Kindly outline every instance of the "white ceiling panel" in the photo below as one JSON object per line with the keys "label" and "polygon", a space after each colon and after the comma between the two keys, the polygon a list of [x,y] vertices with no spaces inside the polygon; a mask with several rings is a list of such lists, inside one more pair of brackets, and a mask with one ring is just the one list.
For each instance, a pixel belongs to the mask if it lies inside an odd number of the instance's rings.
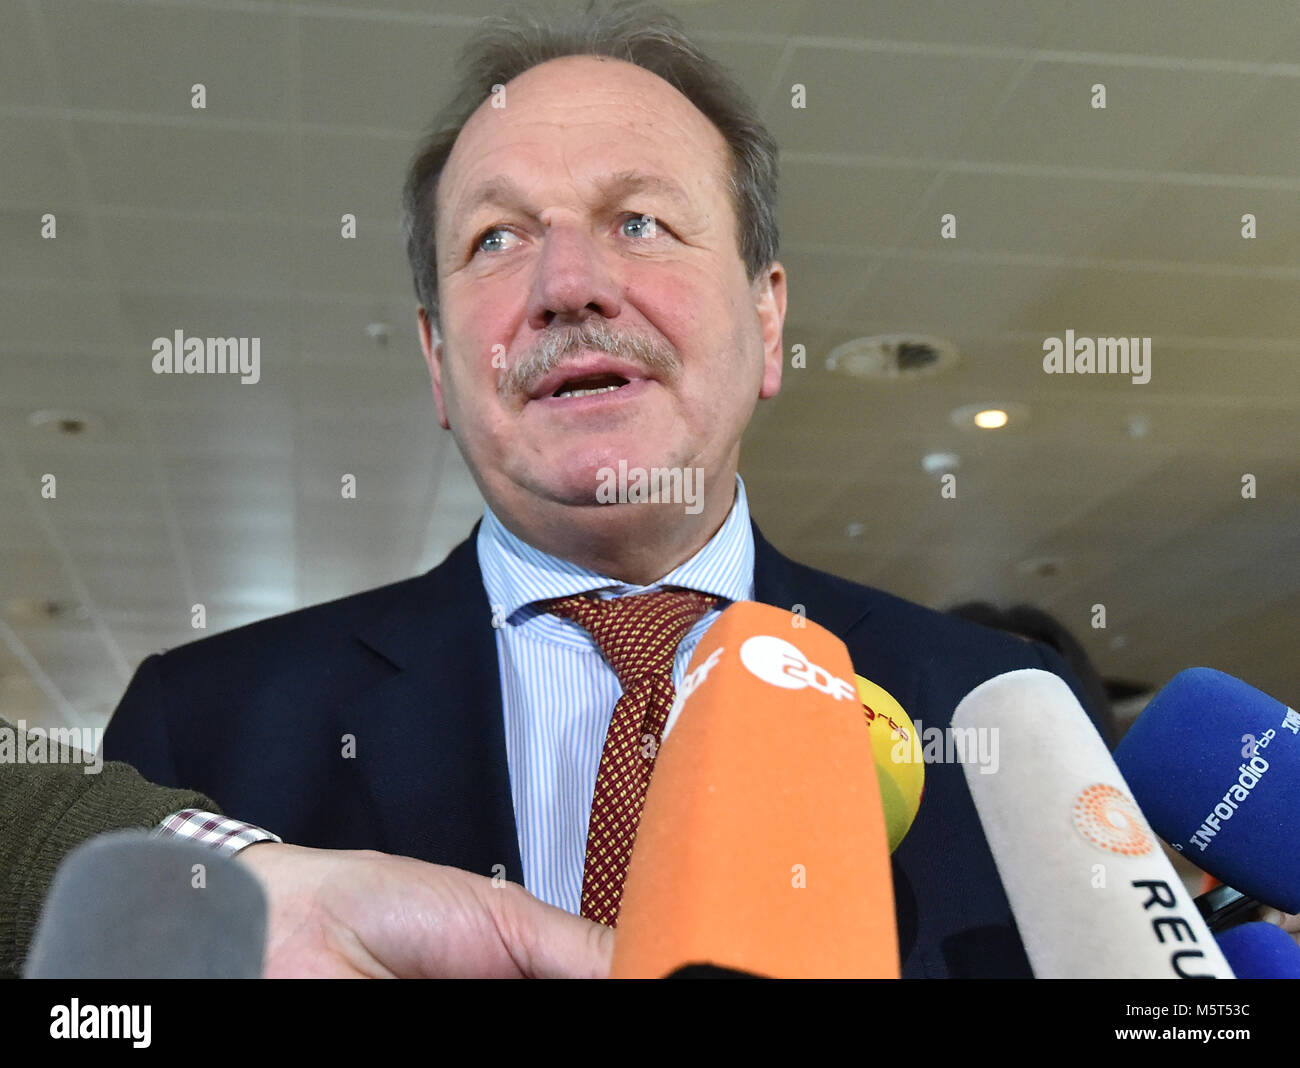
{"label": "white ceiling panel", "polygon": [[97,254],[98,246],[86,213],[62,209],[51,212],[54,216],[55,238],[42,237],[45,226],[43,209],[14,207],[0,210],[0,241],[7,253],[0,261],[0,282],[48,282],[62,285],[91,282],[99,268]]}
{"label": "white ceiling panel", "polygon": [[[1235,106],[1254,89],[1257,75],[1194,69],[1138,68],[1122,65],[1064,63],[1041,60],[1019,82],[984,135],[967,145],[971,158],[1071,167],[1084,170],[1157,171],[1201,130],[1232,113]],[[1106,108],[1092,107],[1094,84],[1105,85]],[[1253,173],[1249,168],[1237,167],[1221,173]]]}
{"label": "white ceiling panel", "polygon": [[165,123],[140,116],[128,122],[106,117],[96,120],[70,120],[71,135],[86,175],[88,197],[94,204],[156,209],[225,211],[247,218],[269,213],[283,218],[291,209],[290,148],[283,124],[238,122],[207,116]]}
{"label": "white ceiling panel", "polygon": [[300,116],[306,123],[403,131],[416,136],[427,128],[435,111],[455,89],[451,59],[457,54],[470,33],[466,27],[441,24],[368,22],[360,23],[353,19],[303,17],[299,23],[300,73]]}
{"label": "white ceiling panel", "polygon": [[772,133],[786,150],[887,155],[922,160],[944,159],[960,154],[971,137],[972,117],[993,114],[1001,96],[1021,64],[1015,59],[967,58],[955,63],[949,57],[924,55],[866,54],[849,47],[797,47],[784,72],[790,85],[797,83],[806,86],[806,107],[791,107],[790,89],[785,89],[785,100],[777,100],[768,118]]}
{"label": "white ceiling panel", "polygon": [[[1042,604],[1073,628],[1105,674],[1156,685],[1189,663],[1215,663],[1286,697],[1300,691],[1294,660],[1300,417],[1300,14],[1288,0],[1225,5],[1109,0],[1072,8],[1027,1],[667,2],[756,99],[782,150],[780,216],[790,301],[784,341],[807,356],[749,428],[742,466],[756,520],[781,549],[809,563],[940,607],[971,596]],[[421,572],[439,561],[473,527],[483,501],[449,434],[437,427],[399,225],[399,189],[421,134],[455,86],[455,56],[481,14],[509,8],[509,0],[204,0],[33,0],[0,8],[0,525],[1,709],[12,716],[105,719],[141,657],[198,636]],[[958,347],[959,363],[932,377],[889,382],[845,378],[823,366],[833,344],[871,333],[934,334]],[[1064,332],[1152,337],[1152,380],[1042,373],[1042,340]],[[152,340],[180,329],[188,336],[260,338],[261,379],[152,373]],[[959,405],[1022,404],[1029,416],[995,435],[956,428],[948,416]],[[946,501],[920,461],[936,449],[959,453],[958,499]],[[36,410],[57,409],[90,420],[77,437],[29,425]],[[1088,626],[1092,603],[1110,608],[1107,630]],[[58,499],[41,500],[38,479],[57,473]],[[208,606],[206,631],[190,628],[192,601]],[[58,213],[58,238],[40,238],[43,212]],[[340,498],[341,474],[358,476],[358,499]],[[942,213],[958,216],[957,239],[940,238]],[[1106,110],[1088,106],[1093,83],[1107,85]],[[208,108],[190,108],[190,85],[202,81]],[[1240,237],[1242,213],[1257,215],[1257,238]],[[342,214],[356,215],[357,239],[340,237]],[[793,83],[807,86],[807,108],[790,107]],[[1244,474],[1256,477],[1256,498],[1241,497]]]}
{"label": "white ceiling panel", "polygon": [[1184,0],[1150,0],[1139,7],[1121,0],[1098,0],[1087,5],[1054,7],[1055,27],[1050,39],[1050,47],[1069,51],[1110,53],[1190,60],[1210,60],[1252,62],[1267,57],[1278,42],[1279,32],[1296,25],[1296,8],[1285,0],[1260,0],[1228,9],[1213,4],[1189,3]]}
{"label": "white ceiling panel", "polygon": [[[220,10],[199,5],[166,5],[127,3],[86,3],[81,0],[40,0],[43,35],[51,56],[62,105],[71,109],[142,113],[185,118],[211,117],[274,120],[285,118],[289,85],[285,64],[290,20],[270,10]],[[203,84],[205,109],[192,107],[192,86]]]}

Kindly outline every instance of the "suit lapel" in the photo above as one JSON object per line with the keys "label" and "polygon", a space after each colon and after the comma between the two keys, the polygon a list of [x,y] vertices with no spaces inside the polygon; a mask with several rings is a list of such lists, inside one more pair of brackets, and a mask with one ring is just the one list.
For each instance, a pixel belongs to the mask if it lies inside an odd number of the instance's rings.
{"label": "suit lapel", "polygon": [[[389,674],[336,711],[338,732],[356,737],[356,770],[370,806],[376,811],[385,850],[490,875],[501,869],[511,881],[523,882],[506,752],[496,643],[476,553],[477,527],[439,566],[412,582],[395,606],[357,631],[357,639],[385,661]],[[755,600],[790,610],[801,604],[807,616],[844,640],[871,612],[856,598],[847,598],[823,574],[794,563],[778,552],[755,527]]]}
{"label": "suit lapel", "polygon": [[439,566],[414,582],[411,591],[386,614],[358,631],[359,640],[391,665],[392,673],[339,713],[355,725],[357,770],[378,816],[387,850],[488,875],[503,874],[512,881],[523,882],[506,755],[497,652],[476,552],[477,527]]}
{"label": "suit lapel", "polygon": [[790,610],[802,604],[805,615],[840,638],[847,645],[856,672],[882,687],[894,697],[914,719],[929,710],[922,702],[921,673],[935,658],[930,646],[912,647],[898,630],[899,612],[889,605],[893,599],[881,592],[796,563],[783,556],[765,540],[755,526],[755,600]]}
{"label": "suit lapel", "polygon": [[832,577],[791,561],[775,549],[762,535],[755,524],[751,523],[755,542],[755,601],[794,611],[796,605],[802,605],[806,617],[824,627],[843,640],[871,613],[871,606],[863,604],[861,598],[851,598],[827,580]]}

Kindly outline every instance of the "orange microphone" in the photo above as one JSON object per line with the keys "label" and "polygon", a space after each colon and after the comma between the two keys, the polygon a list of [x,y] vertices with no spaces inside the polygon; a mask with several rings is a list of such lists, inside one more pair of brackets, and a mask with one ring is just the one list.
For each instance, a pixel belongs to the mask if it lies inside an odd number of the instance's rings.
{"label": "orange microphone", "polygon": [[829,631],[787,611],[753,602],[738,602],[724,611],[699,644],[667,722],[629,864],[621,901],[611,978],[659,978],[691,965],[778,978],[898,978],[899,960],[889,850],[869,731],[864,729],[862,705],[846,646]]}

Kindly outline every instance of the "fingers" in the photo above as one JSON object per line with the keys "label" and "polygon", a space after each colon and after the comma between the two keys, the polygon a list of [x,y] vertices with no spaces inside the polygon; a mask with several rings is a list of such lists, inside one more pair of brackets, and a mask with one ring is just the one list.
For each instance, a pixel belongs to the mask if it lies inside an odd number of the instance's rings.
{"label": "fingers", "polygon": [[1272,908],[1264,908],[1260,914],[1260,919],[1280,927],[1293,937],[1295,941],[1300,945],[1300,914],[1288,914]]}
{"label": "fingers", "polygon": [[250,847],[240,856],[264,882],[269,900],[267,975],[374,977],[475,977],[604,978],[610,973],[614,931],[539,901],[523,887],[449,867],[374,852],[322,850],[271,844]]}
{"label": "fingers", "polygon": [[612,958],[614,933],[612,929],[544,903],[517,884],[492,887],[489,880],[483,880],[487,884],[485,902],[497,923],[502,939],[525,978],[608,978]]}

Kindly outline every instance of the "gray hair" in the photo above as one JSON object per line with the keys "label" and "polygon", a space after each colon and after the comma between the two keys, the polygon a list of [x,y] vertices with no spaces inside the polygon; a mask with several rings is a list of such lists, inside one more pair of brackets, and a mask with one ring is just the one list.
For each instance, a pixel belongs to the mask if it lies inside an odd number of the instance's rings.
{"label": "gray hair", "polygon": [[751,283],[777,257],[779,238],[777,215],[778,148],[747,95],[723,68],[707,56],[687,37],[678,18],[634,0],[590,0],[586,12],[557,16],[531,8],[515,8],[505,14],[486,18],[463,52],[458,65],[463,88],[438,117],[410,167],[402,196],[406,245],[417,296],[433,323],[440,328],[435,232],[437,187],[443,170],[462,127],[492,91],[536,65],[565,56],[584,55],[608,56],[637,64],[673,85],[719,129],[730,149],[732,166],[726,182],[739,230],[739,251]]}

